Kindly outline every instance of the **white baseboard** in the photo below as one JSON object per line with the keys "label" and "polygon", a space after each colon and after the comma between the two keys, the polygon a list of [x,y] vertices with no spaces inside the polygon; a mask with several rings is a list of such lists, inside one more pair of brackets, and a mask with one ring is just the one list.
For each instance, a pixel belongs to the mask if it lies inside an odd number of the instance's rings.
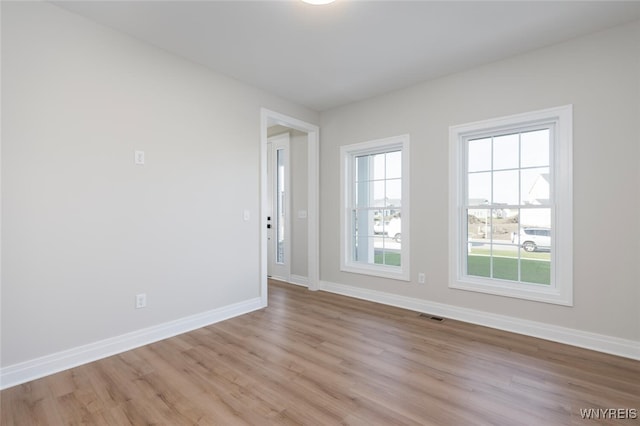
{"label": "white baseboard", "polygon": [[[467,322],[594,350],[633,359],[640,360],[640,342],[511,317],[474,310],[346,285],[321,281],[318,289],[338,294]],[[110,356],[247,313],[260,309],[264,307],[259,297],[249,300],[133,332],[74,348],[6,367],[0,369],[0,389],[4,389]],[[306,286],[305,277],[296,277],[294,284]],[[293,275],[289,281],[294,281]]]}
{"label": "white baseboard", "polygon": [[284,282],[289,282],[289,277],[282,276],[276,275],[269,275],[268,278],[271,279]]}
{"label": "white baseboard", "polygon": [[297,275],[292,274],[289,279],[289,283],[305,287],[308,287],[308,277]]}
{"label": "white baseboard", "polygon": [[377,291],[325,281],[321,281],[318,289],[334,293],[402,308],[435,315],[498,329],[589,349],[633,359],[640,360],[640,342],[558,326],[470,309]]}
{"label": "white baseboard", "polygon": [[114,337],[9,366],[0,369],[0,389],[4,389],[91,362],[190,331],[263,308],[264,306],[260,298],[255,298],[216,309]]}

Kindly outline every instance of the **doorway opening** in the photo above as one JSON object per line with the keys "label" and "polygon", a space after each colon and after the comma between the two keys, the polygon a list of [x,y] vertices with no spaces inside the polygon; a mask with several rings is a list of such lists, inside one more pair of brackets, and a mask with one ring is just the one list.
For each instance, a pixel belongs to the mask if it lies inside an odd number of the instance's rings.
{"label": "doorway opening", "polygon": [[[268,282],[268,275],[296,284],[307,286],[311,290],[317,290],[319,278],[318,191],[319,186],[318,165],[318,153],[319,131],[318,126],[263,108],[261,112],[261,263],[260,269],[262,305],[267,306]],[[278,155],[283,162],[281,186],[282,192],[278,195]],[[288,140],[289,149],[282,148],[285,133]],[[279,225],[283,228],[276,228],[276,213],[281,214]],[[278,212],[278,202],[281,202],[281,211]],[[281,265],[277,264],[278,259],[283,261]],[[288,161],[289,167],[283,167]],[[278,154],[277,146],[281,146]]]}

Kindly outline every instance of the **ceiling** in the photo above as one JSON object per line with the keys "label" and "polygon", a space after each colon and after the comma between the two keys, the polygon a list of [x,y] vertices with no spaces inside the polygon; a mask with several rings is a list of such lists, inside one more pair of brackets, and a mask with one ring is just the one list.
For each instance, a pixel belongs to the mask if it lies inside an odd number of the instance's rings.
{"label": "ceiling", "polygon": [[369,1],[339,0],[327,6],[312,6],[297,0],[261,1],[54,1],[57,5],[237,79],[318,111],[322,111],[383,93],[553,44],[640,18],[640,1],[501,1]]}

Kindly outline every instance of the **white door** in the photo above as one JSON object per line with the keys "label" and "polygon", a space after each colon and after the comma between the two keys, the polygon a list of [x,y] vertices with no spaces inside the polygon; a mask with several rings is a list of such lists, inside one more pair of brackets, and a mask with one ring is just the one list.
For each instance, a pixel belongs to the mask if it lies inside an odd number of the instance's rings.
{"label": "white door", "polygon": [[291,228],[290,219],[290,183],[289,152],[289,133],[268,138],[267,179],[268,210],[267,214],[268,262],[268,276],[285,281],[289,281],[290,275],[290,232]]}

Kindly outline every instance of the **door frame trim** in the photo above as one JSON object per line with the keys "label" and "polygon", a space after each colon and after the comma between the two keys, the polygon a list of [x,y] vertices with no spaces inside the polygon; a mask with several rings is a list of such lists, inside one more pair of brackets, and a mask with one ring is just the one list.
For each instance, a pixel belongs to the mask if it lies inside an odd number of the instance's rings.
{"label": "door frame trim", "polygon": [[267,270],[267,230],[266,226],[267,198],[267,144],[268,138],[267,133],[268,127],[278,124],[307,133],[308,153],[307,161],[308,179],[307,222],[308,244],[308,256],[307,260],[308,272],[308,289],[314,291],[319,289],[319,155],[319,127],[298,119],[261,107],[260,170],[260,269],[260,295],[263,306],[267,307],[268,293]]}

